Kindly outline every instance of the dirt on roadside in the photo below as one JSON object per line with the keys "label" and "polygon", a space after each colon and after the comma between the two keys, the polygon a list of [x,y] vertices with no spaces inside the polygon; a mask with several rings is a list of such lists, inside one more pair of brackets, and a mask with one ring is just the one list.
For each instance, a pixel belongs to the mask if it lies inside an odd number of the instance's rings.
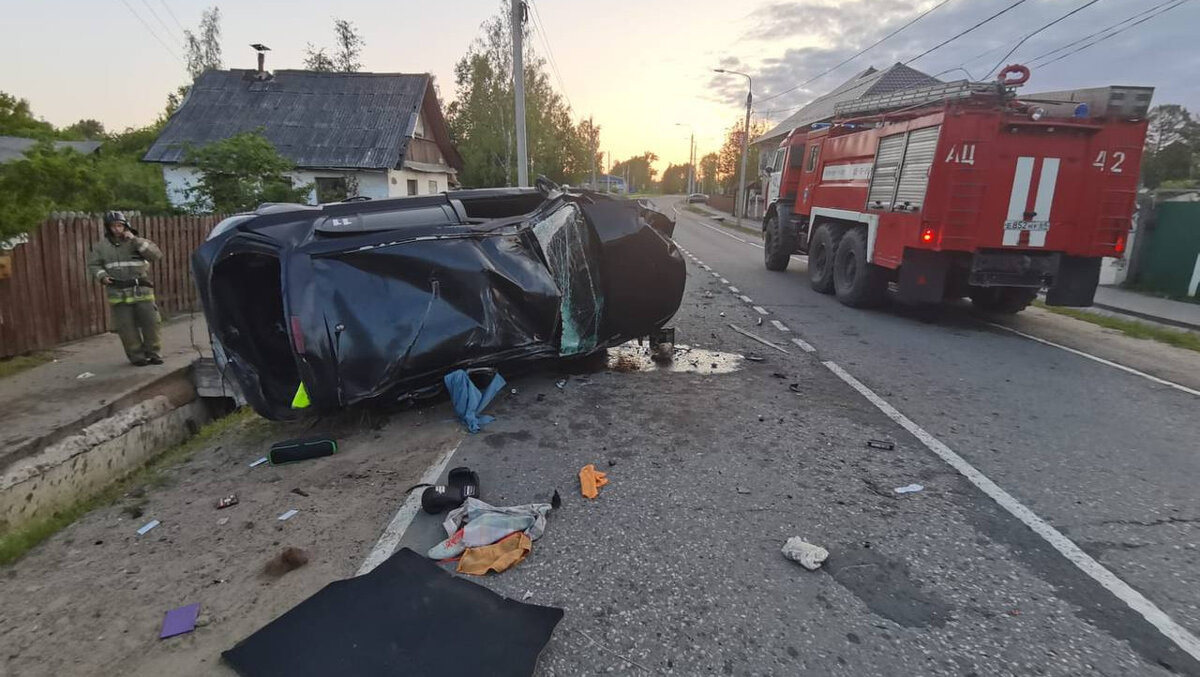
{"label": "dirt on roadside", "polygon": [[[212,440],[185,462],[166,471],[163,485],[138,487],[116,504],[93,511],[0,572],[0,675],[174,675],[233,674],[220,660],[219,654],[332,581],[352,576],[411,487],[436,455],[456,443],[462,434],[445,404],[370,422],[358,417],[315,428],[270,423],[255,418]],[[328,431],[339,441],[339,452],[335,456],[281,466],[248,466],[276,440]],[[161,640],[157,637],[166,610],[199,602],[199,627],[192,633]],[[263,571],[288,548],[303,550],[308,562],[269,571]],[[238,504],[217,510],[217,501],[234,493]],[[135,531],[153,519],[161,524],[141,537]],[[284,522],[277,518],[292,508],[299,512]]]}

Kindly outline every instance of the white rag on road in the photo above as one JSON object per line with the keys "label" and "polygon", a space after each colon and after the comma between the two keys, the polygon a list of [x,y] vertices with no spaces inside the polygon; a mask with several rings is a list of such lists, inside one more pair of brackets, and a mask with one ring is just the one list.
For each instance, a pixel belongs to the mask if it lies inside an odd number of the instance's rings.
{"label": "white rag on road", "polygon": [[462,544],[466,547],[477,547],[491,544],[512,533],[523,530],[534,542],[543,534],[546,522],[546,515],[551,509],[551,505],[543,503],[506,507],[497,507],[475,498],[468,498],[464,505],[451,511],[443,524],[448,536],[452,536],[462,527],[463,531]]}

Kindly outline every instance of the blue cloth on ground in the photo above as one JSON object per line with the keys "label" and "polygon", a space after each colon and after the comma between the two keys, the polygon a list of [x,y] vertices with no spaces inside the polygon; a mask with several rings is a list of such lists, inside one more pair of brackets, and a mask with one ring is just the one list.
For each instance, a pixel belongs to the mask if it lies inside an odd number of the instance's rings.
{"label": "blue cloth on ground", "polygon": [[481,392],[474,384],[465,370],[457,370],[444,376],[444,384],[449,392],[453,407],[458,417],[471,433],[476,433],[485,425],[493,421],[494,417],[480,413],[506,384],[505,378],[496,373],[485,391]]}

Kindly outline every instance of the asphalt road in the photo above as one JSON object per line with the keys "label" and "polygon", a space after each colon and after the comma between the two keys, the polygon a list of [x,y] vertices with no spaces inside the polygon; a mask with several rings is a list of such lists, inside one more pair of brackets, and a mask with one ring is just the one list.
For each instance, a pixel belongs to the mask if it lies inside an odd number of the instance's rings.
{"label": "asphalt road", "polygon": [[[1195,485],[1200,473],[1200,421],[1195,414],[1200,398],[1077,355],[990,327],[964,306],[918,311],[897,306],[873,312],[850,309],[808,288],[805,260],[797,255],[783,274],[766,271],[754,236],[718,227],[712,220],[681,210],[675,236],[680,245],[769,313],[765,329],[773,339],[790,336],[769,326],[776,319],[815,347],[818,359],[835,361],[966,460],[1194,634],[1200,634],[1200,497]],[[1000,521],[980,530],[1009,544],[1027,567],[1052,584],[1058,594],[1086,607],[1108,595],[1078,580],[1079,573],[1023,541],[1029,530]],[[1136,630],[1138,619],[1115,620],[1111,610],[1087,615],[1116,636]]]}

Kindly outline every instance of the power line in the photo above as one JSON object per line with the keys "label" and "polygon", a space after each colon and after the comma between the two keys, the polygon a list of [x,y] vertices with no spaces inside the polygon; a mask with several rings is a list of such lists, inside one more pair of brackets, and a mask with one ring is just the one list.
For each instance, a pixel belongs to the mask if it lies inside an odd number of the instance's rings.
{"label": "power line", "polygon": [[908,60],[902,63],[907,65],[931,53],[986,24],[1029,0],[1018,0],[998,12],[979,22],[967,29],[947,39],[935,46]]}
{"label": "power line", "polygon": [[169,15],[181,32],[186,33],[187,31],[177,17],[165,0],[159,0],[160,3]]}
{"label": "power line", "polygon": [[1095,4],[1100,0],[1089,0],[1089,1],[1052,21],[1040,27],[1022,38],[999,60],[995,66],[984,75],[985,78],[1000,67],[1016,50],[1030,38],[1064,20],[1090,6]]}
{"label": "power line", "polygon": [[143,4],[157,23],[162,27],[166,36],[172,39],[174,43],[181,47],[184,45],[177,37],[173,35],[172,29],[159,17],[148,0],[142,0]]}
{"label": "power line", "polygon": [[1137,13],[1125,19],[1094,33],[1085,36],[1067,44],[1039,55],[1030,60],[1031,64],[1053,54],[1055,54],[1086,41],[1145,15],[1164,7],[1180,0],[1167,0],[1148,9]]}
{"label": "power line", "polygon": [[1042,63],[1039,67],[1044,67],[1053,63],[1059,61],[1104,41],[1149,20],[1185,4],[1189,0],[1179,0],[1178,2],[1155,13],[1145,17],[1121,29],[1090,42],[1048,61]]}
{"label": "power line", "polygon": [[179,61],[182,65],[186,66],[186,62],[169,46],[133,8],[127,0],[120,0],[142,25],[148,33],[150,33],[160,45],[170,53],[172,57]]}
{"label": "power line", "polygon": [[760,98],[760,102],[768,101],[801,88],[830,73],[860,56],[909,27],[927,15],[951,1],[952,0],[944,0],[916,17],[885,36],[879,40],[829,69],[800,84],[772,95]]}
{"label": "power line", "polygon": [[573,108],[572,104],[552,50],[546,30],[540,17],[540,13],[534,0],[529,0],[529,4],[533,9],[532,15],[538,32],[546,49],[549,63],[565,99],[569,107]]}

